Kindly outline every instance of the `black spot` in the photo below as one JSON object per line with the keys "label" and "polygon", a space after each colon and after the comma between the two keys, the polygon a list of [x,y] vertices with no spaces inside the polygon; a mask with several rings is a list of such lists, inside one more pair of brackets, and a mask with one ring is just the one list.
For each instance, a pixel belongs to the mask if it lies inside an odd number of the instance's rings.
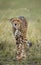
{"label": "black spot", "polygon": [[17,41],[16,44],[19,44]]}

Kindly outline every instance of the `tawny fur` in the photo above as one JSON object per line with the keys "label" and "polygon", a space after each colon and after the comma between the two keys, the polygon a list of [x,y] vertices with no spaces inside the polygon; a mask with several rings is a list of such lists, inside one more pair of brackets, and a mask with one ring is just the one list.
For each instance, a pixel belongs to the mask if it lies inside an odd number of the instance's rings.
{"label": "tawny fur", "polygon": [[[17,47],[19,53],[20,52],[17,57],[17,59],[21,59],[23,57],[23,55],[25,56],[25,52],[24,49],[26,49],[24,47],[26,47],[26,42],[25,41],[28,40],[26,39],[26,34],[27,34],[27,22],[26,20],[25,17],[22,16],[20,16],[16,18],[12,18],[10,20],[12,24],[12,27],[13,27],[13,33],[15,36]],[[20,44],[22,45],[20,46]],[[19,48],[19,47],[21,47]],[[21,50],[19,51],[19,50]],[[21,51],[21,52],[20,51]]]}

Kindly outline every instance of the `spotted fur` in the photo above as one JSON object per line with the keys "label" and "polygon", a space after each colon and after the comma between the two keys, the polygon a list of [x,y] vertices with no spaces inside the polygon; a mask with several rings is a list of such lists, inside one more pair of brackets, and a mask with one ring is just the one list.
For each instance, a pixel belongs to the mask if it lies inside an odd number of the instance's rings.
{"label": "spotted fur", "polygon": [[24,57],[26,57],[26,52],[25,52],[27,37],[26,39],[27,29],[27,22],[25,18],[26,17],[20,16],[16,18],[11,18],[10,20],[12,25],[13,31],[14,36],[15,36],[17,48],[17,57],[16,57],[18,60]]}

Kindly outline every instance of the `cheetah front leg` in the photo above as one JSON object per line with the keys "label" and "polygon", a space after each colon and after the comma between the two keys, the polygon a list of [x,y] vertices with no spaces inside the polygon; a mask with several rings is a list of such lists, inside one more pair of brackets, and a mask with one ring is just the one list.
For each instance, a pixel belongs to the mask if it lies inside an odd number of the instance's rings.
{"label": "cheetah front leg", "polygon": [[17,42],[16,41],[17,49],[17,58],[16,56],[17,60],[19,60],[23,58],[26,58],[26,56],[24,44],[21,37],[16,40]]}
{"label": "cheetah front leg", "polygon": [[21,60],[22,58],[26,58],[25,50],[24,49],[24,45],[23,44],[19,44],[18,46],[17,44],[17,58],[16,56],[17,60]]}

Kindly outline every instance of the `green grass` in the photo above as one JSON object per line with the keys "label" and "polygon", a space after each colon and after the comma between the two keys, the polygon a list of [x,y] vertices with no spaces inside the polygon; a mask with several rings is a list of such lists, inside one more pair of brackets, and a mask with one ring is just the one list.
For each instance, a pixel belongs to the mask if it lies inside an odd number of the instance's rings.
{"label": "green grass", "polygon": [[[41,0],[0,0],[0,65],[2,64],[3,65],[41,65]],[[12,30],[12,26],[10,22],[7,20],[10,18],[20,16],[20,15],[25,16],[28,22],[28,27],[27,36],[28,40],[32,42],[32,47],[30,48],[28,48],[27,54],[27,58],[20,61],[15,61],[14,59],[16,55],[16,47],[15,40]]]}

